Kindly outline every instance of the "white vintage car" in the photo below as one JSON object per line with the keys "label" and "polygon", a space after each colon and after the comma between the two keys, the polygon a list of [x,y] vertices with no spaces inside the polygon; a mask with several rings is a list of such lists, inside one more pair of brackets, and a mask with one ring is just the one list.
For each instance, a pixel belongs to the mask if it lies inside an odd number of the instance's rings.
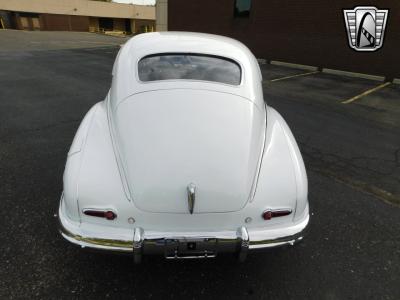
{"label": "white vintage car", "polygon": [[264,102],[261,73],[256,59],[246,46],[233,39],[214,35],[191,33],[166,32],[142,34],[131,39],[121,48],[114,64],[112,85],[105,99],[92,107],[80,125],[68,154],[64,175],[64,188],[59,207],[60,232],[65,239],[82,247],[132,253],[135,262],[140,262],[143,255],[158,254],[170,258],[200,258],[213,257],[221,253],[237,253],[240,260],[244,260],[249,251],[285,245],[292,245],[303,238],[304,230],[309,222],[308,187],[304,164],[296,142],[289,128],[281,116]]}

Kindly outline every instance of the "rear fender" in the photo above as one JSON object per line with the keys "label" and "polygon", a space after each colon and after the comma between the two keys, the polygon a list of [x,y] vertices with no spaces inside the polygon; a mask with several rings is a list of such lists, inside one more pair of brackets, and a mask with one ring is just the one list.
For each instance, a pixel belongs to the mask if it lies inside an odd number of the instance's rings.
{"label": "rear fender", "polygon": [[67,160],[63,176],[64,192],[63,191],[64,198],[64,202],[66,213],[71,220],[80,221],[80,216],[78,200],[78,182],[84,148],[87,138],[88,132],[96,111],[102,103],[97,103],[88,111],[81,123],[76,133],[68,154]]}
{"label": "rear fender", "polygon": [[292,133],[287,124],[280,114],[274,109],[267,106],[267,125],[266,142],[255,195],[253,201],[265,206],[265,209],[290,209],[294,212],[293,216],[295,221],[303,217],[308,201],[307,195],[308,193],[308,184],[306,172],[303,160],[300,151]]}

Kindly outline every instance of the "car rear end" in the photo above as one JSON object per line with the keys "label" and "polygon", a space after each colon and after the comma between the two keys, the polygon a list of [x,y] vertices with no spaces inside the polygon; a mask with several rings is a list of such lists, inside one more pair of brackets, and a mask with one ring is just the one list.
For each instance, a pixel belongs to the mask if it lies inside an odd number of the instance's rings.
{"label": "car rear end", "polygon": [[211,258],[223,253],[236,253],[243,261],[249,251],[293,244],[302,239],[309,220],[306,174],[303,161],[295,140],[283,118],[274,110],[266,105],[263,99],[260,72],[255,58],[246,47],[236,41],[211,35],[176,33],[157,33],[135,37],[122,48],[114,66],[112,87],[105,100],[95,105],[83,120],[69,152],[64,175],[64,189],[58,214],[61,234],[69,241],[82,247],[102,250],[132,253],[136,262],[140,262],[143,255],[156,254],[171,258]]}

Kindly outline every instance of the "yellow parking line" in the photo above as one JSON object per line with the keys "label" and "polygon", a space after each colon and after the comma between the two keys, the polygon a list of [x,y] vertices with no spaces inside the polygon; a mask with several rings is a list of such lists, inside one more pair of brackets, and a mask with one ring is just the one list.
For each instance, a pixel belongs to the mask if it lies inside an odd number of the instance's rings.
{"label": "yellow parking line", "polygon": [[360,98],[372,93],[381,89],[391,84],[391,82],[388,82],[381,84],[362,93],[349,99],[345,100],[340,103],[344,104],[348,104],[351,103]]}
{"label": "yellow parking line", "polygon": [[288,79],[296,77],[304,76],[314,74],[320,72],[318,71],[311,71],[313,72],[308,72],[294,75],[288,76],[283,77],[270,80],[270,82],[272,82]]}

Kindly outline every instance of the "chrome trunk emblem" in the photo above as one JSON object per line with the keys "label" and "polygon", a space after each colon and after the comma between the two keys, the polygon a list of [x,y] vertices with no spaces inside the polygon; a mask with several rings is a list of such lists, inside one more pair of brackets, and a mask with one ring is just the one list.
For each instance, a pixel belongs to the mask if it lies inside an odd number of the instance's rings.
{"label": "chrome trunk emblem", "polygon": [[191,183],[187,186],[188,202],[188,207],[190,214],[193,214],[193,211],[195,203],[195,198],[196,188],[195,184]]}

